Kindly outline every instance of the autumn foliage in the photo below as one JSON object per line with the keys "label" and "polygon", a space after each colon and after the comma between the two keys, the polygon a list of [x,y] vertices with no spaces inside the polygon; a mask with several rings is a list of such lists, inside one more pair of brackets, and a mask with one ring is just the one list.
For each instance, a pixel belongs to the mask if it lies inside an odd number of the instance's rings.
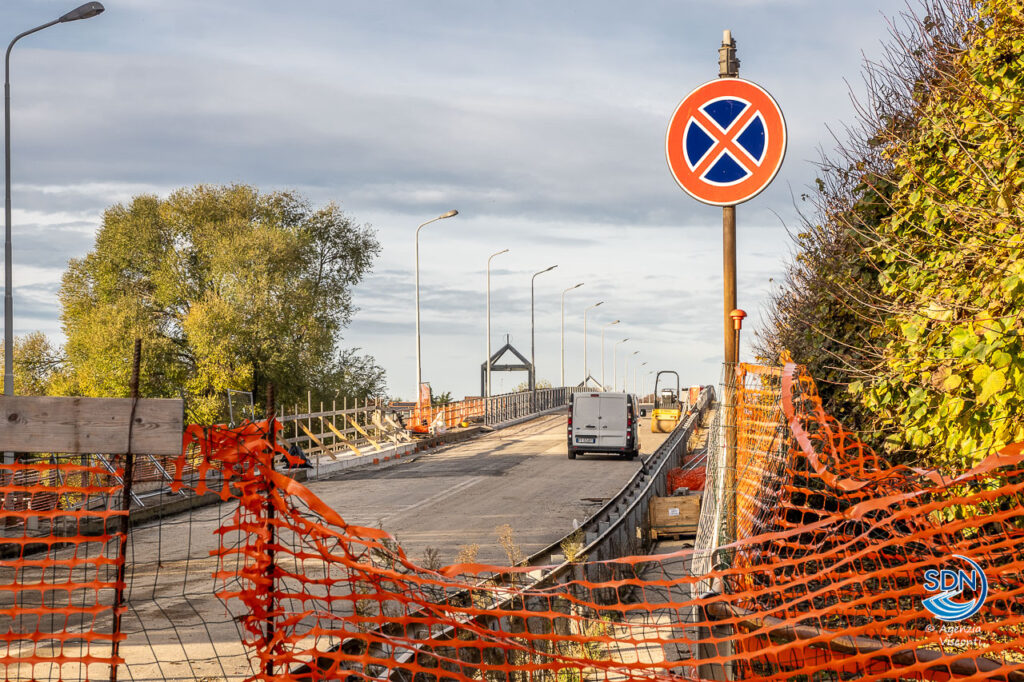
{"label": "autumn foliage", "polygon": [[955,470],[974,465],[989,448],[1024,439],[1024,346],[1021,339],[1021,314],[1024,307],[1024,206],[1020,200],[1024,176],[1024,5],[1014,0],[944,0],[924,3],[896,24],[886,59],[865,68],[872,99],[834,160],[823,164],[823,178],[810,197],[816,211],[798,237],[798,253],[788,282],[773,304],[774,321],[761,341],[768,356],[790,346],[798,361],[826,366],[826,400],[898,459],[922,461]]}

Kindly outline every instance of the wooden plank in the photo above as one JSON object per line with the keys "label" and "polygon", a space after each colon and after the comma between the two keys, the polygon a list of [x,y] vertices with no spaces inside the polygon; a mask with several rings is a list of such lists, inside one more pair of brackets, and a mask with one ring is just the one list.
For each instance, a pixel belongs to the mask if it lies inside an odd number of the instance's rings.
{"label": "wooden plank", "polygon": [[[121,454],[128,451],[129,424],[132,402],[131,398],[101,398],[37,396],[0,396],[0,451],[35,453],[98,454]],[[179,455],[182,450],[182,436],[184,425],[183,401],[179,399],[139,399],[136,408],[131,447],[132,453],[158,455]]]}
{"label": "wooden plank", "polygon": [[361,450],[349,441],[349,440],[344,434],[337,430],[335,426],[330,422],[327,422],[328,427],[333,431],[337,438],[338,438],[357,455],[361,455],[362,454]]}
{"label": "wooden plank", "polygon": [[[333,447],[329,447],[323,443],[304,425],[299,422],[296,422],[302,430],[306,433],[309,438],[319,446],[320,451],[325,453],[333,460],[337,460]],[[359,450],[352,445],[342,435],[341,437],[347,446],[353,449],[357,454],[361,454]],[[328,422],[329,426],[333,429],[335,428]]]}
{"label": "wooden plank", "polygon": [[385,421],[392,426],[402,439],[407,442],[411,442],[412,438],[406,429],[399,424],[391,415],[385,415]]}
{"label": "wooden plank", "polygon": [[369,443],[379,452],[382,448],[352,417],[346,415],[346,418],[357,431],[364,436]]}
{"label": "wooden plank", "polygon": [[397,445],[399,440],[397,435],[389,431],[382,422],[381,417],[381,411],[375,411],[372,417],[372,421],[378,432],[392,442],[393,444]]}

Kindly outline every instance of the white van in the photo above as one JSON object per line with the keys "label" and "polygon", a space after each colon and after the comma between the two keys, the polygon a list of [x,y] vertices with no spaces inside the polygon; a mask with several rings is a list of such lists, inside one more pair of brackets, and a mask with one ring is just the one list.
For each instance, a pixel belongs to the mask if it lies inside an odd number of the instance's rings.
{"label": "white van", "polygon": [[598,453],[614,453],[633,460],[639,453],[638,423],[639,411],[635,395],[619,392],[596,392],[592,393],[577,393],[570,396],[568,412],[568,459],[575,459],[577,454],[589,452]]}

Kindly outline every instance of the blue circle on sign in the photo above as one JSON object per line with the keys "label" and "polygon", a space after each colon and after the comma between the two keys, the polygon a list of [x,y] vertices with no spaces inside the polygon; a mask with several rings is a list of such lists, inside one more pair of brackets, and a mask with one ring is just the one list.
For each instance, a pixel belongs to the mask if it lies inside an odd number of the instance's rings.
{"label": "blue circle on sign", "polygon": [[[735,185],[749,178],[762,163],[767,147],[767,130],[763,116],[758,112],[738,130],[732,130],[734,123],[741,118],[751,105],[747,100],[729,96],[710,100],[698,109],[704,116],[689,121],[684,134],[683,144],[684,158],[691,171],[695,171],[702,163],[707,167],[699,178],[712,185],[723,186]],[[719,144],[727,134],[732,143],[725,146]],[[717,152],[717,157],[706,164],[706,156]]]}

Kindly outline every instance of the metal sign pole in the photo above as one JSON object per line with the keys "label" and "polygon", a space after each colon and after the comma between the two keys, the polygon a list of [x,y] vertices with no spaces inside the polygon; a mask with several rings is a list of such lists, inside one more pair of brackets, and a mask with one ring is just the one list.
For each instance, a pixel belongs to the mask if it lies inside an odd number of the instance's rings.
{"label": "metal sign pole", "polygon": [[726,516],[726,542],[736,541],[738,509],[736,494],[738,468],[744,465],[737,462],[737,389],[734,369],[739,353],[738,335],[730,317],[737,304],[736,207],[758,195],[773,181],[785,157],[787,134],[782,109],[768,91],[757,84],[740,78],[736,47],[730,31],[726,30],[718,53],[719,77],[700,85],[683,98],[671,117],[665,139],[666,158],[671,174],[682,189],[699,202],[723,208],[723,356],[725,371],[722,401],[722,468],[726,471],[722,478],[726,491],[722,506]]}
{"label": "metal sign pole", "polygon": [[[731,316],[737,305],[736,262],[736,206],[723,206],[723,310],[725,381],[723,397],[725,439],[726,507],[726,530],[728,543],[736,540],[738,511],[736,495],[737,472],[736,451],[737,446],[735,392],[735,373],[734,364],[737,358],[736,334]],[[719,78],[737,78],[739,74],[739,61],[736,57],[736,43],[729,30],[725,30],[719,52]]]}

